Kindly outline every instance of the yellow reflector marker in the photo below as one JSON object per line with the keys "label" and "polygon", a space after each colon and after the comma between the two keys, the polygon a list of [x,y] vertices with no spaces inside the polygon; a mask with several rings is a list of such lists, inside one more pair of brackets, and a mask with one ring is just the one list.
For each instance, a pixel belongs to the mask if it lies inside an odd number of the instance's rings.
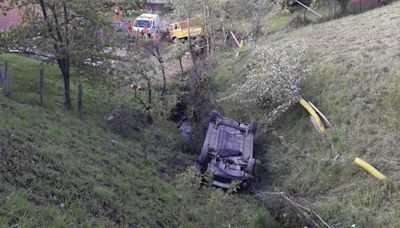
{"label": "yellow reflector marker", "polygon": [[312,120],[313,123],[320,132],[323,133],[325,132],[326,128],[324,124],[319,116],[313,108],[308,102],[303,99],[300,99],[299,101],[302,106],[308,111],[311,116]]}
{"label": "yellow reflector marker", "polygon": [[386,176],[381,173],[376,169],[372,166],[363,160],[357,157],[356,157],[354,161],[354,163],[366,170],[368,172],[375,177],[380,180],[386,179]]}
{"label": "yellow reflector marker", "polygon": [[239,45],[239,49],[236,56],[237,58],[241,52],[242,52],[244,44],[243,40],[241,40]]}

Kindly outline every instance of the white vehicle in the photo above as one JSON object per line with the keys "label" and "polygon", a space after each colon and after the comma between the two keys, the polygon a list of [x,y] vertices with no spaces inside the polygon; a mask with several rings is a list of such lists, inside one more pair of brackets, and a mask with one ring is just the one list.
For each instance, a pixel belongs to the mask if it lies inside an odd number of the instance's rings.
{"label": "white vehicle", "polygon": [[133,29],[138,32],[142,32],[143,30],[147,29],[147,34],[150,34],[159,30],[161,30],[162,26],[162,22],[160,16],[156,14],[148,14],[144,13],[146,14],[141,14],[140,16],[136,18],[133,24]]}
{"label": "white vehicle", "polygon": [[163,5],[167,4],[171,4],[171,0],[147,0],[147,3],[150,4],[165,4]]}

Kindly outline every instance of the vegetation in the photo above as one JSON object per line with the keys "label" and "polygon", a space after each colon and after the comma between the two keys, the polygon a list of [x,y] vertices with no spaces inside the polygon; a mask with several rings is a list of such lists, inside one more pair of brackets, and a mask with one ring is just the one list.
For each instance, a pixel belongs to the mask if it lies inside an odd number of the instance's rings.
{"label": "vegetation", "polygon": [[[396,175],[399,160],[395,155],[400,143],[397,133],[399,126],[398,110],[399,88],[399,55],[392,45],[398,45],[397,34],[393,29],[399,21],[392,19],[400,8],[400,4],[395,3],[386,7],[373,10],[366,13],[303,28],[287,33],[276,32],[257,44],[265,48],[287,51],[290,57],[299,60],[303,66],[312,66],[314,72],[300,84],[303,97],[317,105],[331,121],[333,127],[323,136],[314,130],[307,114],[299,104],[292,107],[265,131],[270,133],[258,134],[256,141],[256,157],[261,158],[262,181],[257,185],[260,190],[270,191],[272,186],[290,194],[305,205],[313,209],[333,226],[348,227],[354,224],[358,227],[399,227],[398,215],[400,211],[397,205],[400,199],[398,195],[399,185]],[[247,57],[235,59],[231,53],[225,53],[226,58],[217,66],[212,83],[220,99],[236,91],[236,87],[227,88],[222,85],[226,82],[242,85],[248,72],[243,63],[251,64]],[[380,182],[352,163],[356,156],[363,158],[389,177],[390,181]],[[221,102],[226,113],[236,117],[240,117],[244,114],[236,112],[232,105]],[[291,50],[292,45],[301,46],[306,45],[306,53],[299,57],[299,52]],[[266,205],[272,205],[274,201],[268,201]],[[280,207],[274,204],[273,211]],[[372,23],[362,23],[368,19]],[[333,159],[340,154],[340,159]],[[384,34],[390,34],[386,39]]]}
{"label": "vegetation", "polygon": [[[400,4],[396,3],[357,15],[352,15],[322,23],[337,16],[336,9],[342,1],[312,1],[311,8],[322,10],[324,18],[307,20],[307,11],[282,12],[277,1],[207,0],[196,1],[176,0],[170,16],[186,19],[199,15],[204,17],[206,31],[203,50],[190,39],[184,44],[159,43],[127,35],[125,31],[115,33],[110,41],[113,50],[126,47],[128,58],[119,58],[105,53],[102,40],[93,34],[111,29],[107,16],[116,5],[129,10],[128,14],[141,9],[143,2],[111,1],[11,1],[24,7],[39,6],[38,11],[27,15],[22,26],[0,34],[2,52],[15,48],[27,53],[27,47],[37,46],[48,58],[45,62],[10,54],[0,54],[0,65],[7,60],[9,64],[10,92],[8,98],[0,97],[0,227],[117,227],[294,227],[328,223],[333,227],[400,227],[400,182],[396,176],[399,160],[396,154],[399,148],[400,53],[395,47],[400,46],[398,29]],[[255,157],[261,161],[256,166],[257,181],[249,191],[239,191],[235,188],[225,191],[209,186],[209,175],[200,177],[195,166],[209,113],[212,108],[243,121],[255,120],[260,123],[255,145]],[[297,102],[302,97],[315,103],[333,123],[324,135],[314,130],[307,114]],[[361,157],[376,167],[389,178],[380,182],[352,163],[355,157]],[[186,118],[191,122],[192,136],[185,139],[171,120],[178,122]],[[300,205],[314,210],[308,214],[320,218],[319,224],[289,205]],[[84,105],[79,108],[78,115],[61,107],[73,108],[71,103],[83,96]],[[39,70],[44,69],[44,103],[39,98]],[[238,54],[236,42],[231,38],[230,30],[244,43],[244,50]],[[178,75],[171,75],[167,68],[175,59]],[[184,66],[185,55],[191,59],[189,66]],[[284,203],[279,197],[283,197],[291,203]],[[287,6],[292,1],[280,1]],[[102,9],[94,13],[93,6]],[[319,23],[301,27],[314,21]]]}
{"label": "vegetation", "polygon": [[[193,168],[185,172],[187,165],[196,162],[192,156],[185,154],[179,149],[179,135],[174,125],[164,121],[158,122],[156,129],[151,127],[150,133],[136,131],[134,139],[119,135],[109,129],[102,119],[113,106],[102,99],[105,95],[97,84],[84,84],[88,89],[86,94],[87,104],[84,110],[84,123],[71,113],[64,112],[56,105],[57,99],[63,92],[57,89],[62,86],[55,66],[45,66],[46,76],[46,98],[44,107],[37,106],[39,98],[36,91],[38,79],[32,72],[39,72],[40,65],[37,61],[11,55],[0,55],[0,61],[8,60],[10,64],[11,86],[10,99],[0,98],[0,154],[1,158],[0,169],[0,226],[43,227],[85,226],[108,227],[112,226],[175,227],[210,227],[248,226],[252,224],[276,224],[264,209],[248,196],[230,195],[219,190],[207,187],[200,188],[193,181],[198,181]],[[71,84],[74,92],[78,86],[74,76]],[[143,142],[143,138],[148,139],[149,146]],[[176,172],[182,174],[175,178]]]}
{"label": "vegetation", "polygon": [[24,13],[23,21],[21,26],[15,27],[8,31],[2,36],[0,49],[6,50],[18,48],[23,53],[36,54],[28,49],[33,47],[41,51],[37,54],[56,61],[63,77],[64,85],[64,106],[68,109],[72,108],[70,89],[70,72],[72,67],[81,65],[87,59],[99,59],[94,57],[102,50],[100,36],[93,36],[88,34],[95,34],[101,30],[102,26],[105,22],[99,13],[94,13],[89,10],[101,7],[101,2],[79,1],[62,1],[60,2],[39,0],[41,1],[10,1],[8,7],[13,8],[18,7],[22,9]]}
{"label": "vegetation", "polygon": [[[301,99],[300,86],[300,82],[308,78],[311,71],[310,67],[305,67],[300,64],[299,60],[288,56],[288,54],[281,50],[253,45],[251,48],[251,54],[242,58],[248,58],[253,60],[247,64],[247,68],[248,72],[245,81],[239,85],[236,85],[233,93],[226,98],[221,100],[222,103],[228,99],[233,100],[237,105],[237,112],[242,112],[244,116],[249,116],[254,119],[263,124],[267,127],[273,123],[280,115],[284,113]],[[248,114],[247,110],[257,110]],[[297,47],[295,51],[301,51]]]}

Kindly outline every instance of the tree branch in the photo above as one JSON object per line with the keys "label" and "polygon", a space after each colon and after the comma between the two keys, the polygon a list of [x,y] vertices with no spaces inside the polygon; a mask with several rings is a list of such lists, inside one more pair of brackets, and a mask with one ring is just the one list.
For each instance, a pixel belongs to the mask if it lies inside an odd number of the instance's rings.
{"label": "tree branch", "polygon": [[55,41],[56,41],[54,44],[56,50],[58,50],[58,47],[56,42],[58,41],[56,36],[54,35],[52,27],[49,21],[48,20],[48,16],[46,8],[44,1],[45,0],[39,0],[42,11],[43,16],[45,21],[47,25],[47,29],[50,35],[53,39]]}
{"label": "tree branch", "polygon": [[280,196],[288,202],[302,214],[308,220],[310,220],[308,222],[312,224],[316,227],[320,227],[320,226],[317,221],[313,220],[311,216],[315,216],[325,227],[330,228],[332,227],[320,217],[322,216],[319,215],[315,212],[310,209],[299,204],[295,202],[288,197],[286,195],[284,192],[260,192],[256,194],[258,195],[257,196],[264,200],[266,194],[267,195],[275,195]]}
{"label": "tree branch", "polygon": [[152,108],[150,106],[146,104],[147,103],[142,100],[144,99],[141,99],[141,98],[137,96],[137,90],[136,88],[134,96],[136,100],[137,99],[141,105],[143,105],[147,112],[148,111]]}
{"label": "tree branch", "polygon": [[[27,51],[23,49],[15,48],[13,48],[13,49],[18,51],[22,53],[23,54],[34,55],[39,57],[43,57],[51,59],[55,58],[54,57],[42,54],[38,54],[34,52]],[[8,51],[9,53],[13,53],[12,51]]]}

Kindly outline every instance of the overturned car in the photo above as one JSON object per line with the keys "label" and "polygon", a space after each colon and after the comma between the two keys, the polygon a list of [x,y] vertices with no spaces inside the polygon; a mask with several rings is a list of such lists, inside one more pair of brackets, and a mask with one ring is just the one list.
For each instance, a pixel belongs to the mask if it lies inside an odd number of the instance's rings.
{"label": "overturned car", "polygon": [[213,110],[210,115],[207,132],[199,159],[199,166],[202,173],[209,171],[213,174],[213,185],[223,188],[228,189],[231,187],[232,181],[237,181],[245,186],[254,178],[254,170],[255,160],[253,157],[253,140],[257,127],[256,122],[251,122],[250,124],[246,124],[221,115],[221,114]]}

